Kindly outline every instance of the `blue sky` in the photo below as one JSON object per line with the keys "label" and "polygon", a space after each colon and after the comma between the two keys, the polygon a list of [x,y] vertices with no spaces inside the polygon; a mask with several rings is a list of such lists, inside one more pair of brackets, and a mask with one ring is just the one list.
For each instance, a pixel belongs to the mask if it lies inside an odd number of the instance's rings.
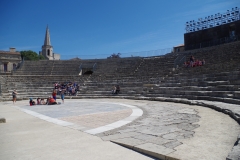
{"label": "blue sky", "polygon": [[76,57],[86,59],[101,58],[105,58],[109,56],[113,53],[120,53],[124,56],[149,56],[161,54],[168,51],[174,46],[184,43],[185,23],[191,20],[196,20],[199,18],[218,13],[223,13],[234,7],[240,7],[240,0],[67,0],[0,0],[0,18],[1,22],[0,29],[0,50],[9,50],[9,47],[15,47],[18,51],[25,50],[32,50],[38,53],[41,49],[44,42],[44,38],[47,24],[49,26],[51,41],[55,53],[61,54],[61,59],[68,59]]}

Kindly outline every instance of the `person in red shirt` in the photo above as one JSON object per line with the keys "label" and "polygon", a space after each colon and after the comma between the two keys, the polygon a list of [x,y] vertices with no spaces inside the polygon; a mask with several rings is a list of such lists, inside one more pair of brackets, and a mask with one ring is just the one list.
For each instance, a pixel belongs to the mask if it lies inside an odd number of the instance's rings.
{"label": "person in red shirt", "polygon": [[57,104],[57,103],[53,97],[49,97],[48,101],[48,105],[52,105]]}
{"label": "person in red shirt", "polygon": [[55,101],[56,101],[57,90],[56,92],[55,88],[52,93],[52,96]]}

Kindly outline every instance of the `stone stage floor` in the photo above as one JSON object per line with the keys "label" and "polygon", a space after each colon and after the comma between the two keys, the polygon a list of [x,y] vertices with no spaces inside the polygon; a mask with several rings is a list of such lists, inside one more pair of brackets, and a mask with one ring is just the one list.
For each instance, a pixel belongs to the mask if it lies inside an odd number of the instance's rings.
{"label": "stone stage floor", "polygon": [[[73,129],[79,132],[87,133],[94,137],[99,137],[103,141],[112,142],[131,149],[138,152],[161,159],[186,159],[193,160],[202,159],[220,160],[226,159],[240,133],[240,128],[237,122],[228,116],[224,114],[211,109],[195,105],[190,105],[178,103],[138,100],[116,99],[66,99],[64,104],[58,105],[43,105],[29,106],[27,101],[19,101],[13,105],[12,102],[0,102],[0,105],[11,107],[16,110],[26,113],[43,120],[47,123],[52,123],[64,127],[64,129]],[[0,107],[0,116],[4,116],[4,109]],[[6,117],[7,124],[9,123]]]}

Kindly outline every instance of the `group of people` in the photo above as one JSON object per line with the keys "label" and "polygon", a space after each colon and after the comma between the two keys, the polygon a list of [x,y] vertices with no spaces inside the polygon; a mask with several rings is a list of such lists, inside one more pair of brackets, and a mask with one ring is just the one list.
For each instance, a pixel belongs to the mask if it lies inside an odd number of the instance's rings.
{"label": "group of people", "polygon": [[[44,98],[37,98],[35,102],[32,98],[29,98],[29,102],[30,106],[35,105],[48,105],[59,104],[56,101],[57,95],[61,95],[60,96],[62,100],[62,103],[64,103],[64,97],[65,95],[69,95],[76,96],[78,91],[79,91],[79,86],[75,81],[74,83],[70,82],[65,82],[67,83],[60,83],[62,84],[56,83],[54,84],[54,88],[52,92],[52,95],[48,97],[46,101],[45,102]],[[13,104],[16,103],[17,95],[16,89],[14,89],[12,93],[13,100]]]}
{"label": "group of people", "polygon": [[112,90],[112,94],[119,94],[120,92],[120,86],[118,85],[114,85],[116,86],[113,86]]}
{"label": "group of people", "polygon": [[36,101],[36,103],[31,97],[29,101],[30,106],[37,105],[50,105],[59,104],[55,101],[57,100],[55,99],[51,96],[49,96],[45,102],[44,98],[37,98]]}
{"label": "group of people", "polygon": [[61,85],[61,86],[57,83],[55,83],[54,86],[54,88],[52,92],[52,95],[48,97],[46,101],[42,98],[37,98],[36,103],[31,97],[29,102],[30,106],[35,105],[48,105],[61,104],[56,102],[57,96],[58,95],[60,95],[62,100],[62,103],[64,103],[64,96],[66,92],[66,90],[65,85]]}
{"label": "group of people", "polygon": [[189,59],[189,61],[185,62],[184,63],[184,67],[194,67],[201,66],[205,65],[205,60],[203,59],[204,60],[200,60],[196,59],[195,61],[195,58],[191,55]]}
{"label": "group of people", "polygon": [[55,82],[54,86],[55,91],[56,89],[57,95],[61,95],[64,90],[64,93],[63,94],[71,96],[76,96],[78,91],[79,91],[79,86],[75,81],[74,83],[70,82],[66,82],[64,83],[60,83],[62,84],[56,83]]}

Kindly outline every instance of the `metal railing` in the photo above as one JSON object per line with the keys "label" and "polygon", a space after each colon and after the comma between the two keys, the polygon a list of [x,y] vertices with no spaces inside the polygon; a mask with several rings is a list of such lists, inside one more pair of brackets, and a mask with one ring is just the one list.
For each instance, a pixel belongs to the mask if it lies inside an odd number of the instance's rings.
{"label": "metal railing", "polygon": [[[123,53],[119,53],[121,54],[120,56],[121,58],[134,57],[146,57],[159,56],[167,54],[172,52],[173,50],[173,48],[163,48],[165,49],[160,49],[147,51],[131,52]],[[80,59],[85,59],[83,60],[92,59],[104,59],[110,56],[112,54],[110,53],[106,54],[95,54],[79,55],[61,55],[61,60],[71,59],[72,58],[76,57],[80,57]]]}
{"label": "metal railing", "polygon": [[82,62],[79,67],[79,73],[82,69]]}
{"label": "metal railing", "polygon": [[95,71],[97,66],[97,64],[96,62],[93,66],[93,71]]}
{"label": "metal railing", "polygon": [[178,67],[183,65],[184,62],[186,62],[186,55],[179,55],[174,61],[174,68],[178,68]]}

